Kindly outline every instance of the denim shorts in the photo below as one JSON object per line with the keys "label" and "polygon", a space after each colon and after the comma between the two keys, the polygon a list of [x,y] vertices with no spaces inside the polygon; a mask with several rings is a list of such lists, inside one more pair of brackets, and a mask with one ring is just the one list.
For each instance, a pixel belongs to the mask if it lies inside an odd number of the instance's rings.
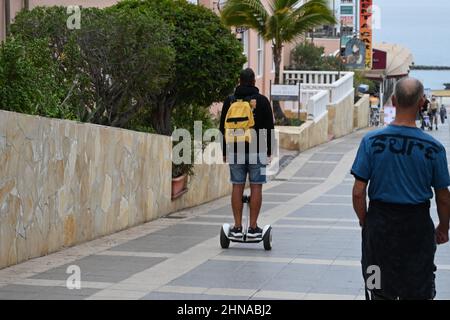
{"label": "denim shorts", "polygon": [[262,163],[260,158],[255,154],[250,155],[245,153],[245,158],[242,156],[230,155],[230,180],[232,184],[245,184],[247,179],[247,173],[249,177],[250,184],[263,184],[267,183],[266,169],[266,165]]}

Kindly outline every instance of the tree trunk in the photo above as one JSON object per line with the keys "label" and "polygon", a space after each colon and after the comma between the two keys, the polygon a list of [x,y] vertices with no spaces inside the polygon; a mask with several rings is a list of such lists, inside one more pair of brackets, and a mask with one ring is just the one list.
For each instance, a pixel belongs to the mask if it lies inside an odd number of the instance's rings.
{"label": "tree trunk", "polygon": [[[273,52],[275,67],[275,75],[274,84],[281,84],[280,80],[281,66],[281,61],[282,47],[281,47],[276,44],[273,47]],[[281,124],[285,125],[289,122],[286,116],[281,108],[280,103],[279,101],[273,101],[273,107],[275,118],[281,122]]]}
{"label": "tree trunk", "polygon": [[171,99],[163,99],[157,102],[157,106],[152,114],[152,123],[153,127],[157,133],[163,135],[170,136],[172,135],[172,131],[171,114],[173,106]]}
{"label": "tree trunk", "polygon": [[5,14],[5,30],[6,36],[8,36],[10,32],[11,18],[11,5],[10,0],[5,0],[4,6]]}

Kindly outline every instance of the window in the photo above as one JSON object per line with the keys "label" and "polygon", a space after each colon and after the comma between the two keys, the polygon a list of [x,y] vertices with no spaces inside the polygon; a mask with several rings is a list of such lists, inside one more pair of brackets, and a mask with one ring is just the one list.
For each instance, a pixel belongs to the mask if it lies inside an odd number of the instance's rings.
{"label": "window", "polygon": [[260,77],[263,75],[264,71],[264,41],[261,35],[258,34],[257,49],[257,76]]}
{"label": "window", "polygon": [[244,69],[248,67],[249,63],[249,56],[248,52],[249,46],[249,31],[247,30],[241,34],[242,40],[243,49],[243,53],[246,57],[247,58],[247,62],[244,65]]}

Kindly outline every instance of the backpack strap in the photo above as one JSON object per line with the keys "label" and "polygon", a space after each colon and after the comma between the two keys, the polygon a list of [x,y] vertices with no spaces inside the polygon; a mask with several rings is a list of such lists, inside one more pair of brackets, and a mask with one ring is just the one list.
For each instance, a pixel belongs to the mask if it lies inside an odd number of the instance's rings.
{"label": "backpack strap", "polygon": [[237,101],[236,97],[234,96],[236,95],[231,95],[229,96],[230,104],[230,105]]}

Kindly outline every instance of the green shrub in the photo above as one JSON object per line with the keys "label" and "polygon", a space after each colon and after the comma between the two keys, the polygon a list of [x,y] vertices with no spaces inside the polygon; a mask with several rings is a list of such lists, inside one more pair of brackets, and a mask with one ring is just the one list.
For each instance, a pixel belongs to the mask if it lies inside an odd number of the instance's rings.
{"label": "green shrub", "polygon": [[184,0],[125,0],[110,9],[119,11],[131,8],[143,14],[156,12],[163,20],[174,28],[172,43],[176,53],[174,69],[174,76],[167,84],[160,94],[154,96],[152,112],[143,117],[143,121],[152,124],[157,133],[170,135],[172,131],[172,109],[190,105],[198,106],[204,108],[209,107],[213,102],[220,101],[231,92],[236,84],[242,66],[245,61],[245,57],[242,53],[242,46],[232,33],[221,22],[219,17],[206,7],[191,4]]}
{"label": "green shrub", "polygon": [[61,86],[56,75],[59,71],[57,65],[51,57],[51,53],[49,48],[45,39],[33,39],[26,42],[24,39],[11,37],[0,46],[0,109],[49,117],[75,119],[72,110],[62,103],[66,93],[63,86]]}
{"label": "green shrub", "polygon": [[291,64],[288,69],[298,70],[313,71],[337,71],[341,68],[341,70],[346,69],[341,64],[338,58],[330,56],[324,56],[324,47],[318,47],[313,44],[309,42],[305,42],[296,46],[291,53]]}

